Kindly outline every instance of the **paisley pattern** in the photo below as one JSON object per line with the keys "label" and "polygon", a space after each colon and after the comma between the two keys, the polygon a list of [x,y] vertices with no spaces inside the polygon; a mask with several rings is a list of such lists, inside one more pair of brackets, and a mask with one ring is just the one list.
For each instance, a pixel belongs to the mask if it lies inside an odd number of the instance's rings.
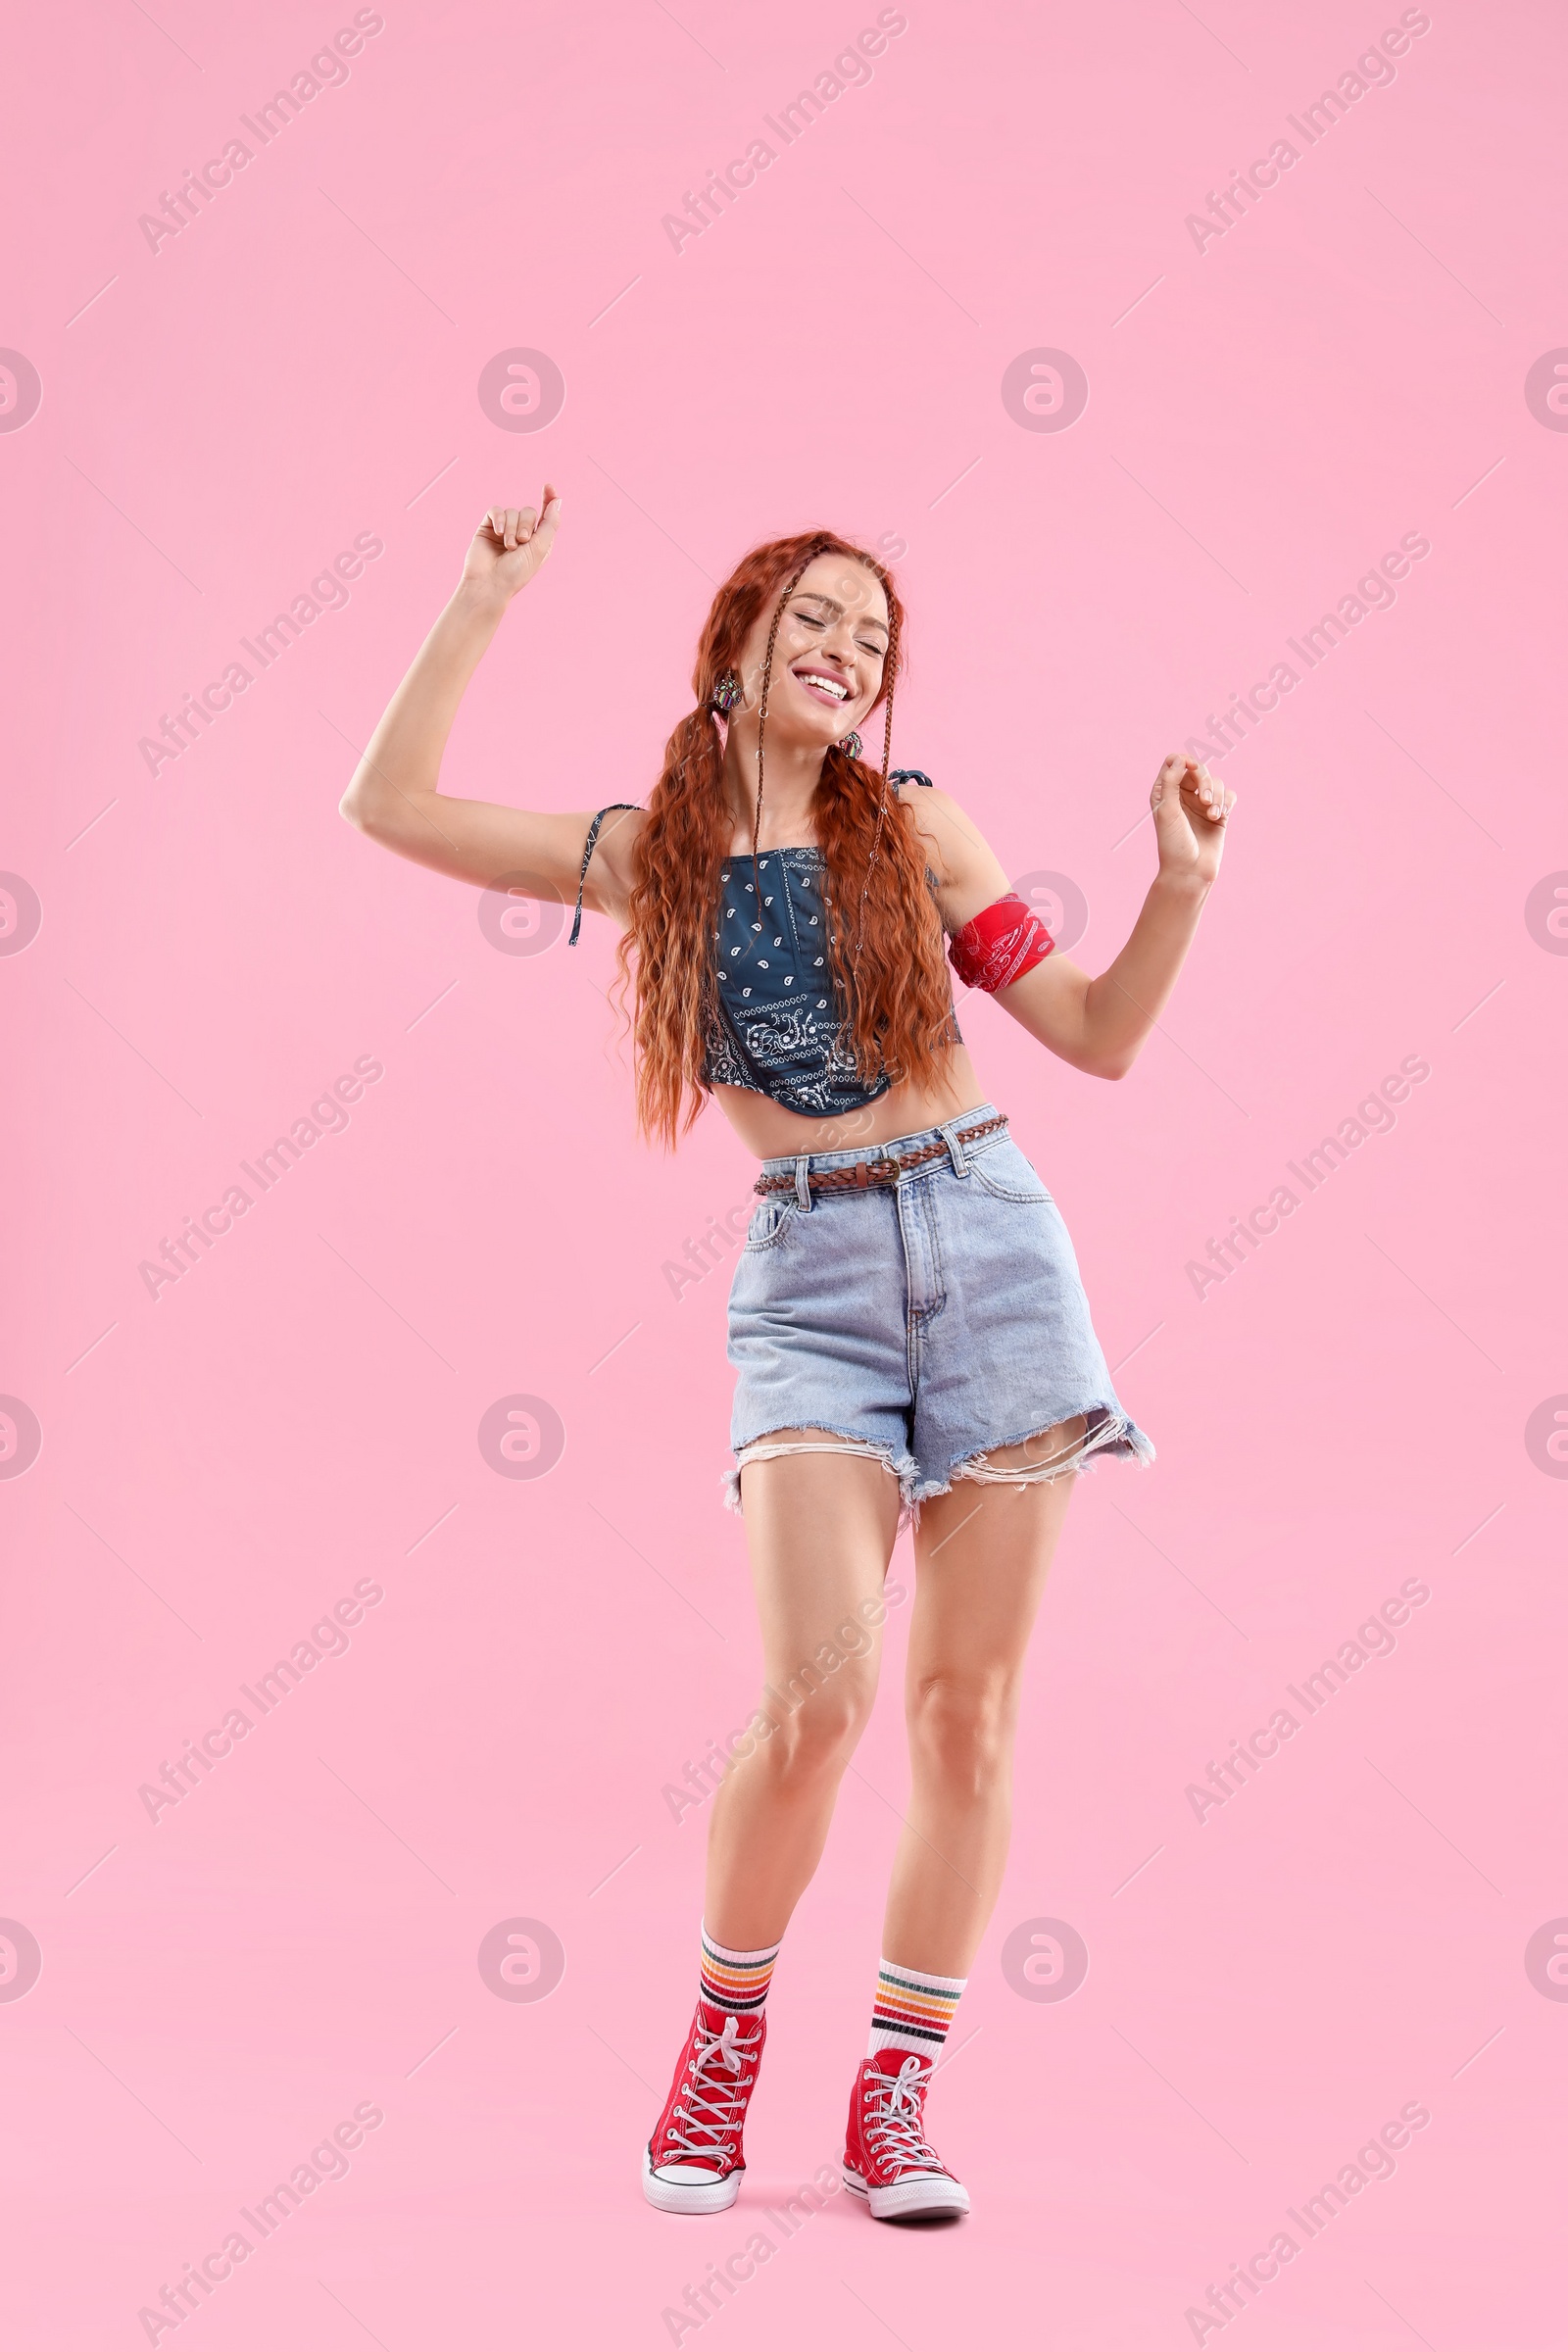
{"label": "paisley pattern", "polygon": [[797,847],[760,854],[755,876],[751,858],[726,860],[720,870],[720,896],[714,945],[719,1009],[709,1043],[708,1080],[759,1092],[805,1115],[833,1116],[860,1106],[888,1091],[886,1078],[867,1089],[842,1040],[842,1020],[827,966],[830,908],[823,892],[825,856],[815,847]]}
{"label": "paisley pattern", "polygon": [[968,987],[992,994],[1012,983],[1054,952],[1054,941],[1039,918],[1016,893],[1007,893],[983,910],[954,936],[948,957],[960,980]]}
{"label": "paisley pattern", "polygon": [[868,1086],[859,1076],[846,1039],[843,1012],[832,987],[828,958],[831,906],[824,893],[825,858],[818,848],[798,846],[760,854],[755,875],[750,856],[723,862],[714,943],[719,1013],[710,1033],[705,1073],[709,1082],[759,1091],[803,1116],[838,1116],[874,1102],[890,1090],[885,1074]]}

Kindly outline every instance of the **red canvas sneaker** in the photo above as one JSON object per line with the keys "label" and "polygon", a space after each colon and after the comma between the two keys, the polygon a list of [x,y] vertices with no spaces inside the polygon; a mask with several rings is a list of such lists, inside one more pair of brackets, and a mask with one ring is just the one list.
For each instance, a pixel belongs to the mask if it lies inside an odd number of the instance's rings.
{"label": "red canvas sneaker", "polygon": [[968,2213],[968,2193],[943,2164],[924,2134],[924,2103],[932,2073],[931,2061],[892,2046],[863,2061],[852,2096],[843,2168],[846,2187],[866,2198],[873,2219],[901,2220]]}
{"label": "red canvas sneaker", "polygon": [[744,2019],[699,1998],[694,2021],[678,2062],[668,2098],[643,2159],[643,2185],[648,2202],[668,2213],[711,2213],[734,2204],[744,2171],[743,2133],[746,2111],[755,2084],[766,2029],[763,2015]]}

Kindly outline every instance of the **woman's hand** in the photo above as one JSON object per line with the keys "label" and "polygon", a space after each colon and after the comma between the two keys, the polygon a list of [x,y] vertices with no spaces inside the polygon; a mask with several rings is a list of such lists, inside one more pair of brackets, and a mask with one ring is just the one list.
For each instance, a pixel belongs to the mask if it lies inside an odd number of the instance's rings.
{"label": "woman's hand", "polygon": [[549,556],[561,515],[561,497],[552,484],[544,483],[543,508],[493,506],[488,510],[468,548],[463,571],[464,584],[480,587],[508,601],[532,579]]}
{"label": "woman's hand", "polygon": [[1210,885],[1218,872],[1228,817],[1237,796],[1212,775],[1206,766],[1178,755],[1169,756],[1154,778],[1151,796],[1161,874]]}

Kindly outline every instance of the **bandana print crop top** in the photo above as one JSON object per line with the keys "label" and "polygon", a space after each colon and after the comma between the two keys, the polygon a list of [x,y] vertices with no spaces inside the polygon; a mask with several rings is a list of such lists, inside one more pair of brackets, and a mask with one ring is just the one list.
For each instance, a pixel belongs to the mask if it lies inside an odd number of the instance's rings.
{"label": "bandana print crop top", "polygon": [[[794,1112],[812,1117],[836,1117],[876,1101],[891,1088],[885,1074],[868,1086],[858,1072],[828,970],[829,929],[834,910],[825,894],[826,857],[816,847],[791,847],[760,854],[755,874],[749,853],[722,864],[714,943],[719,1011],[709,1040],[705,1075],[709,1081],[762,1093]],[[915,771],[899,771],[893,781],[929,782]]]}
{"label": "bandana print crop top", "polygon": [[719,1013],[710,1035],[705,1074],[710,1083],[731,1085],[766,1094],[787,1108],[810,1116],[833,1116],[863,1105],[889,1090],[885,1077],[868,1089],[842,1035],[843,1022],[828,973],[829,921],[833,910],[824,896],[825,859],[818,848],[795,847],[760,854],[755,877],[749,855],[724,861],[714,944]]}
{"label": "bandana print crop top", "polygon": [[[723,861],[713,942],[718,1006],[708,1042],[704,1075],[710,1084],[734,1086],[765,1095],[794,1112],[810,1117],[837,1117],[881,1099],[892,1083],[884,1073],[869,1085],[858,1075],[829,973],[829,927],[833,909],[825,894],[826,858],[818,847],[797,846],[760,853],[754,866],[750,853]],[[918,771],[896,771],[890,781],[929,786],[930,780]],[[600,822],[596,818],[582,863],[585,876]],[[951,1018],[951,1040],[961,1042],[956,1018]]]}

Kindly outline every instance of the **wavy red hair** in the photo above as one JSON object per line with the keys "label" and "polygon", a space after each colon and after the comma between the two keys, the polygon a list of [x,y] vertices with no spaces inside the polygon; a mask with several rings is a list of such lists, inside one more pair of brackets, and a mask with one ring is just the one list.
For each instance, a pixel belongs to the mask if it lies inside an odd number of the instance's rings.
{"label": "wavy red hair", "polygon": [[859,564],[880,581],[888,603],[890,639],[877,706],[885,710],[882,770],[832,748],[824,760],[813,809],[826,868],[825,895],[840,916],[830,927],[830,968],[860,1077],[940,1086],[953,1007],[942,932],[912,814],[887,783],[895,681],[902,663],[905,614],[893,579],[878,559],[835,533],[819,530],[762,543],[748,552],[714,597],[700,642],[693,681],[698,706],[670,734],[639,845],[639,872],[617,956],[620,995],[634,982],[633,1032],[639,1129],[670,1149],[693,1123],[712,1090],[703,1073],[710,1028],[719,1017],[711,943],[733,818],[722,778],[723,743],[709,703],[724,674],[740,670],[744,647],[760,615],[774,608],[760,706],[764,748],[766,692],[778,620],[796,582],[814,558],[829,553]]}

